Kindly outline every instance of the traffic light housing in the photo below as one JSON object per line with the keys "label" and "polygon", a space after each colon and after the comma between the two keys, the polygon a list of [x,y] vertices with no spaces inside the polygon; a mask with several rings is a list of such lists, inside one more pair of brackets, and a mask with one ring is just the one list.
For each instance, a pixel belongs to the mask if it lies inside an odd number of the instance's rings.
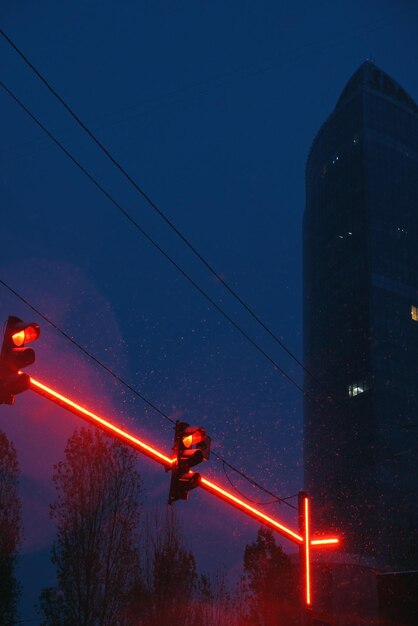
{"label": "traffic light housing", "polygon": [[40,334],[40,328],[38,324],[23,322],[20,318],[13,316],[9,316],[5,328],[3,342],[0,355],[0,403],[13,404],[15,395],[24,391],[30,387],[30,379],[28,375],[20,371],[35,361],[35,353],[33,349],[25,347],[26,344],[36,340]]}
{"label": "traffic light housing", "polygon": [[210,453],[210,437],[206,435],[205,427],[190,426],[188,423],[177,421],[175,427],[175,433],[173,449],[176,456],[174,464],[173,462],[168,504],[180,499],[187,500],[189,491],[197,487],[200,482],[200,474],[196,472],[192,472],[190,468],[201,463],[204,460],[208,460]]}

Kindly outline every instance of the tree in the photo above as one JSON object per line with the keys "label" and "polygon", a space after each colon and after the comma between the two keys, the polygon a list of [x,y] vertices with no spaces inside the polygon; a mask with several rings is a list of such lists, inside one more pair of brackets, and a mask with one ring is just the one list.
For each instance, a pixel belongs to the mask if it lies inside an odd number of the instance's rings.
{"label": "tree", "polygon": [[135,466],[136,457],[133,451],[119,443],[108,439],[100,431],[83,428],[74,432],[69,440],[65,452],[65,459],[55,466],[54,481],[58,498],[51,508],[51,515],[57,526],[57,538],[53,546],[52,559],[56,567],[58,590],[44,590],[40,600],[47,626],[115,626],[127,624],[126,611],[127,600],[138,581],[139,571],[139,537],[138,528],[142,488],[139,475]]}
{"label": "tree", "polygon": [[197,579],[195,559],[191,551],[187,550],[181,535],[181,531],[176,517],[173,508],[167,509],[165,515],[161,513],[155,513],[152,525],[149,519],[144,535],[146,560],[144,565],[146,586],[147,608],[144,623],[148,626],[160,626],[164,624],[182,624],[182,626],[195,626],[195,616],[194,597]]}
{"label": "tree", "polygon": [[136,615],[136,626],[160,626],[164,624],[187,626],[240,626],[235,619],[235,609],[227,587],[226,576],[222,574],[211,577],[205,574],[197,575],[195,557],[185,544],[180,525],[176,516],[174,507],[168,507],[164,510],[157,510],[149,516],[143,532],[144,556],[142,586],[140,585],[134,590],[134,600],[131,606],[132,615]]}
{"label": "tree", "polygon": [[228,589],[226,577],[224,573],[212,576],[205,574],[200,575],[197,583],[196,614],[196,624],[199,626],[238,626],[239,622],[236,621],[237,615],[237,611]]}
{"label": "tree", "polygon": [[13,623],[16,619],[17,602],[19,594],[19,586],[15,577],[15,568],[18,548],[22,538],[21,525],[21,506],[17,490],[18,484],[19,467],[15,447],[0,430],[0,624]]}
{"label": "tree", "polygon": [[244,552],[244,571],[242,584],[245,601],[245,609],[243,613],[243,624],[250,624],[254,626],[290,626],[298,623],[297,583],[289,558],[275,541],[272,530],[262,526],[258,531],[256,541],[246,545]]}

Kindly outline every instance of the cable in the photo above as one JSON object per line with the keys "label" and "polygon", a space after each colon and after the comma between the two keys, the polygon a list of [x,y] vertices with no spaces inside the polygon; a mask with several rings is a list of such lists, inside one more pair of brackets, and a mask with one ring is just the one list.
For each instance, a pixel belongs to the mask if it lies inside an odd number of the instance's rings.
{"label": "cable", "polygon": [[296,498],[299,496],[299,493],[295,493],[297,494],[293,494],[289,496],[283,498],[283,500],[288,500]]}
{"label": "cable", "polygon": [[276,499],[271,500],[263,502],[254,499],[247,496],[240,491],[232,481],[225,467],[225,465],[223,462],[222,466],[225,476],[231,488],[239,495],[245,500],[254,504],[261,505],[268,505],[280,502],[280,500]]}
{"label": "cable", "polygon": [[[25,298],[4,281],[0,277],[0,284],[45,321],[89,358],[102,368],[108,373],[113,376],[118,383],[124,386],[133,393],[139,397],[150,407],[167,420],[173,424],[176,422],[137,390],[128,383],[107,366],[102,363],[98,358],[93,355],[73,338],[45,315]],[[234,471],[240,475],[251,484],[257,487],[265,493],[274,497],[276,501],[284,501],[289,498],[281,498],[265,488],[243,472],[228,462],[212,450],[211,454]]]}
{"label": "cable", "polygon": [[[40,72],[2,29],[0,29],[0,33],[3,37],[22,59],[31,69],[53,95],[64,107],[73,118],[117,168],[135,189],[158,214],[204,265],[209,271],[245,309],[253,318],[284,351],[301,367],[304,372],[322,388],[326,390],[323,384],[287,347],[243,299],[216,271],[212,266],[155,203],[150,197],[136,182],[128,173],[122,165],[114,158],[110,152],[97,138],[94,134]],[[125,216],[132,221],[124,210],[118,206]],[[328,398],[336,402],[335,398],[330,394]]]}
{"label": "cable", "polygon": [[[192,285],[237,331],[271,363],[274,368],[278,371],[308,399],[322,408],[322,404],[316,398],[306,391],[289,375],[277,364],[275,360],[232,319],[168,254],[157,243],[129,214],[106,190],[77,160],[12,92],[0,79],[0,85],[27,114],[68,157],[89,179],[124,215],[141,233]],[[346,407],[341,405],[330,393],[326,398],[328,402],[332,401],[336,406],[346,410]],[[139,392],[133,391],[140,397]]]}
{"label": "cable", "polygon": [[[135,189],[186,245],[208,270],[268,334],[319,386],[323,386],[321,382],[306,367],[263,321],[247,303],[243,299],[216,271],[206,259],[155,203],[150,197],[136,182],[128,173],[124,167],[115,159],[109,151],[86,125],[39,71],[8,36],[0,28],[0,33],[54,96],[64,107],[72,117],[109,159]],[[125,215],[127,214],[122,210]]]}
{"label": "cable", "polygon": [[[364,30],[350,29],[333,36],[309,42],[295,48],[286,50],[282,53],[263,58],[252,64],[238,67],[186,86],[171,91],[160,96],[150,98],[137,104],[117,110],[113,115],[123,114],[151,101],[172,98],[186,92],[192,92],[190,96],[205,94],[221,86],[228,85],[228,80],[235,77],[236,81],[243,80],[261,73],[273,70],[283,64],[298,61],[300,57],[294,56],[311,49],[310,54],[324,51],[332,47],[339,46],[342,42],[351,40],[353,36],[363,36],[393,25],[395,19],[415,14],[415,6],[409,6],[408,10],[395,13],[388,19],[377,21],[369,22]],[[113,123],[98,126],[95,130],[102,130],[114,125]],[[145,111],[148,112],[161,108],[167,103],[163,103]],[[185,99],[170,100],[168,104],[177,104]],[[9,39],[10,46],[13,42],[4,32],[0,30],[4,37]],[[16,52],[18,52],[16,44],[14,44]],[[216,84],[210,86],[211,82]],[[190,97],[188,93],[185,98]]]}
{"label": "cable", "polygon": [[117,381],[128,389],[164,418],[175,425],[175,421],[167,415],[138,391],[104,364],[62,329],[11,287],[4,281],[0,277],[0,283],[34,312],[61,334],[64,338],[68,340],[88,357],[101,367],[117,380]]}
{"label": "cable", "polygon": [[[134,188],[157,213],[185,244],[210,272],[263,329],[301,368],[328,396],[327,398],[337,402],[335,398],[328,393],[325,386],[279,338],[235,290],[223,279],[206,259],[189,240],[175,225],[130,175],[126,170],[89,128],[28,58],[1,28],[0,33],[3,37],[46,87],[50,92],[62,105],[77,123],[87,134]],[[391,17],[390,25],[393,19],[402,15],[409,14],[409,11],[401,11]],[[312,42],[300,47],[303,49],[314,46],[318,42]],[[365,32],[372,32],[382,27],[383,25],[374,26],[374,28],[369,28]],[[225,74],[232,74],[240,70],[234,70]]]}
{"label": "cable", "polygon": [[13,93],[1,80],[0,85],[12,98],[48,136],[93,183],[123,214],[135,228],[137,228],[146,239],[172,264],[183,277],[187,279],[198,292],[237,330],[271,363],[276,370],[277,370],[303,394],[308,395],[298,383],[279,366],[273,358],[269,356],[265,350],[254,340],[223,310],[178,264],[129,214],[83,166],[76,159],[35,116]]}
{"label": "cable", "polygon": [[231,487],[242,497],[248,501],[256,504],[263,505],[267,505],[277,503],[282,503],[288,506],[293,509],[298,510],[294,505],[290,504],[287,500],[288,500],[294,496],[289,496],[285,498],[280,498],[275,495],[264,488],[261,487],[257,482],[253,481],[250,482],[258,488],[261,488],[265,493],[269,493],[275,498],[269,501],[263,502],[250,498],[241,492],[234,484],[230,478],[226,470],[225,466],[227,466],[234,471],[244,477],[243,473],[242,473],[232,466],[226,461],[214,453],[212,452],[218,459],[222,461],[222,465],[224,473]]}
{"label": "cable", "polygon": [[[318,400],[307,392],[270,357],[232,318],[192,279],[156,242],[123,208],[106,190],[76,159],[35,116],[11,91],[1,80],[0,85],[27,114],[91,181],[125,216],[141,233],[194,287],[200,293],[211,303],[214,308],[260,352],[273,366],[277,370],[290,382],[306,397],[317,404],[319,404]],[[99,361],[84,349],[80,348],[87,355],[99,364]],[[148,400],[144,399],[140,393],[136,391],[132,391],[152,407]],[[117,375],[109,371],[115,379],[118,379]],[[46,321],[50,322],[45,316],[41,315]],[[162,415],[167,419],[172,420],[168,416]],[[67,338],[77,345],[69,336]],[[3,285],[9,288],[2,280]],[[157,412],[161,414],[159,409],[156,408]],[[66,336],[63,330],[62,335]],[[254,481],[249,480],[253,485]],[[17,292],[13,291],[16,296]]]}

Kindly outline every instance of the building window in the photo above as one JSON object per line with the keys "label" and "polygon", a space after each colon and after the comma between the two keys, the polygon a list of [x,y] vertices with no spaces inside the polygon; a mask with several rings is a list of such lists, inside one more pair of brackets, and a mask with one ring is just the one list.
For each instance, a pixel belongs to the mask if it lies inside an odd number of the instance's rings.
{"label": "building window", "polygon": [[367,381],[363,380],[363,381],[355,383],[349,385],[348,388],[349,398],[354,397],[363,393],[369,390],[369,385]]}
{"label": "building window", "polygon": [[411,316],[412,320],[417,321],[418,321],[418,307],[413,305],[411,305]]}

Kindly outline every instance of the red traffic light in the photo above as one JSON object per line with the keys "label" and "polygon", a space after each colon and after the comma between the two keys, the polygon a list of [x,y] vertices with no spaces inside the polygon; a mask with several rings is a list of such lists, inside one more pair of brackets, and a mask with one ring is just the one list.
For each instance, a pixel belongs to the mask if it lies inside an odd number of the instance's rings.
{"label": "red traffic light", "polygon": [[11,337],[11,339],[15,346],[20,347],[25,344],[34,341],[39,337],[40,333],[40,328],[38,324],[32,324],[23,329],[14,333]]}
{"label": "red traffic light", "polygon": [[211,438],[207,435],[204,427],[186,426],[183,432],[181,443],[182,448],[191,449],[195,445],[195,449],[201,452],[203,460],[208,460],[210,455],[210,450]]}
{"label": "red traffic light", "polygon": [[174,444],[174,451],[176,455],[176,461],[172,467],[172,473],[169,496],[169,504],[179,499],[187,500],[188,492],[196,487],[200,484],[200,474],[192,472],[190,468],[201,463],[204,460],[209,458],[210,448],[210,439],[206,434],[205,428],[201,427],[191,426],[184,422],[176,422]]}
{"label": "red traffic light", "polygon": [[14,400],[14,395],[23,391],[29,387],[29,376],[20,372],[21,369],[30,365],[35,361],[35,354],[34,349],[23,347],[28,343],[36,340],[40,334],[40,328],[38,324],[23,322],[20,318],[13,316],[9,316],[6,325],[0,357],[0,403],[12,404]]}
{"label": "red traffic light", "polygon": [[184,429],[181,443],[183,447],[188,449],[195,445],[199,444],[204,441],[208,439],[204,427],[188,426]]}

